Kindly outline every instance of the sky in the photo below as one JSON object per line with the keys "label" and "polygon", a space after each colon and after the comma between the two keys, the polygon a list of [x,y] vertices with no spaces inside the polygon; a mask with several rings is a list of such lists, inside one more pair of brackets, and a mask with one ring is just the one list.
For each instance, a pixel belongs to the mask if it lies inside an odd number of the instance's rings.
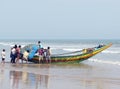
{"label": "sky", "polygon": [[120,39],[120,4],[120,0],[0,0],[0,39]]}

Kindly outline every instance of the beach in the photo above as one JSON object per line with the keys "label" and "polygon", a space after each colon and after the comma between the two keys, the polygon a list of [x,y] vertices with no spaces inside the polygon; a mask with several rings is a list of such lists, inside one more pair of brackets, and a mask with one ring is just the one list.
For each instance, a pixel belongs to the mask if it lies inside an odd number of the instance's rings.
{"label": "beach", "polygon": [[103,65],[100,66],[96,63],[87,64],[87,62],[82,62],[84,63],[76,64],[56,64],[58,65],[52,64],[15,64],[7,63],[3,65],[2,63],[0,66],[0,88],[3,89],[67,89],[65,88],[70,89],[119,89],[120,85],[120,76],[119,78],[120,72],[117,70],[120,70],[119,66],[114,65],[112,68],[111,65],[107,65],[105,68]]}
{"label": "beach", "polygon": [[0,89],[120,89],[120,0],[0,0]]}
{"label": "beach", "polygon": [[12,48],[14,44],[21,45],[23,48],[25,45],[32,44],[36,44],[34,43],[38,41],[32,40],[16,40],[12,41],[8,40],[1,40],[0,43],[0,50],[2,51],[3,48],[7,49],[6,50],[6,55],[5,64],[0,64],[0,89],[119,89],[120,85],[120,59],[119,61],[120,55],[120,41],[118,40],[48,40],[42,41],[42,44],[45,48],[49,46],[51,47],[52,54],[56,53],[60,53],[71,52],[83,49],[84,48],[88,48],[97,46],[102,43],[102,44],[106,44],[110,43],[114,44],[109,48],[96,55],[89,59],[79,63],[80,64],[38,64],[30,63],[26,64],[26,62],[17,64],[11,64],[10,61],[10,52],[11,46]]}

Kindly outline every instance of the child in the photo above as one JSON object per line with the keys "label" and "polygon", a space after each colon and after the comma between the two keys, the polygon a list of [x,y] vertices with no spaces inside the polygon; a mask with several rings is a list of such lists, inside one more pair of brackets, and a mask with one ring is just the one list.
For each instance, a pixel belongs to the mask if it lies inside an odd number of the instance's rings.
{"label": "child", "polygon": [[4,65],[5,61],[5,50],[4,48],[1,54],[2,60],[1,64],[2,62]]}

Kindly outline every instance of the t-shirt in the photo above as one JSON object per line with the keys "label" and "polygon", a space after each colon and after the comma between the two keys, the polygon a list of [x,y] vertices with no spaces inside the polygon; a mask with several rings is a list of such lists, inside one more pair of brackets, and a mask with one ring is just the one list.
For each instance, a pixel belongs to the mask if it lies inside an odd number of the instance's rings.
{"label": "t-shirt", "polygon": [[51,53],[50,49],[47,49],[46,52],[46,56],[50,56],[51,54]]}
{"label": "t-shirt", "polygon": [[14,48],[11,50],[12,54],[15,54],[16,53],[16,49]]}
{"label": "t-shirt", "polygon": [[38,48],[43,48],[42,44],[38,44]]}
{"label": "t-shirt", "polygon": [[29,54],[26,50],[23,54],[23,57],[26,59],[28,59],[28,56]]}
{"label": "t-shirt", "polygon": [[1,56],[3,58],[5,58],[5,53],[6,52],[2,51]]}
{"label": "t-shirt", "polygon": [[17,48],[16,51],[16,53],[20,54],[20,48]]}
{"label": "t-shirt", "polygon": [[43,55],[44,54],[44,50],[43,49],[39,49],[38,51],[39,55]]}

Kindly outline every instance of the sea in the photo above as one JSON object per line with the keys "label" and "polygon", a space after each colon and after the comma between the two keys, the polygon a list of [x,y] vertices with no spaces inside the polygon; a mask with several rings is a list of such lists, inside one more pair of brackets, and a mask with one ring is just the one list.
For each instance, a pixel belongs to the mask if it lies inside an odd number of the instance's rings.
{"label": "sea", "polygon": [[[47,48],[49,46],[51,49],[51,51],[53,55],[55,54],[72,52],[84,49],[85,48],[97,47],[97,46],[101,44],[105,44],[112,43],[113,45],[109,48],[105,50],[100,53],[89,59],[87,60],[89,61],[93,61],[99,63],[107,64],[116,65],[120,65],[120,40],[90,40],[86,39],[88,40],[84,39],[86,40],[41,40],[41,42],[44,48]],[[6,51],[6,59],[5,61],[9,62],[10,60],[10,51],[11,49],[15,44],[20,45],[23,47],[29,44],[37,44],[38,40],[0,40],[0,51],[2,52],[3,49],[7,50]]]}
{"label": "sea", "polygon": [[[29,44],[37,44],[38,40],[0,40],[0,51],[2,52],[3,49],[7,50],[6,51],[6,57],[5,61],[8,63],[4,65],[5,66],[0,65],[0,89],[120,89],[120,40],[110,39],[103,39],[105,40],[97,39],[82,39],[78,40],[73,39],[65,40],[56,39],[54,40],[40,40],[41,42],[43,47],[46,48],[49,46],[51,49],[52,55],[62,53],[77,51],[86,48],[96,47],[101,44],[107,44],[112,43],[111,47],[92,57],[87,60],[83,61],[78,64],[52,64],[54,65],[48,64],[22,64],[20,63],[19,65],[15,64],[10,64],[10,53],[11,49],[15,44],[20,45],[23,47]],[[5,85],[7,84],[8,86]]]}

